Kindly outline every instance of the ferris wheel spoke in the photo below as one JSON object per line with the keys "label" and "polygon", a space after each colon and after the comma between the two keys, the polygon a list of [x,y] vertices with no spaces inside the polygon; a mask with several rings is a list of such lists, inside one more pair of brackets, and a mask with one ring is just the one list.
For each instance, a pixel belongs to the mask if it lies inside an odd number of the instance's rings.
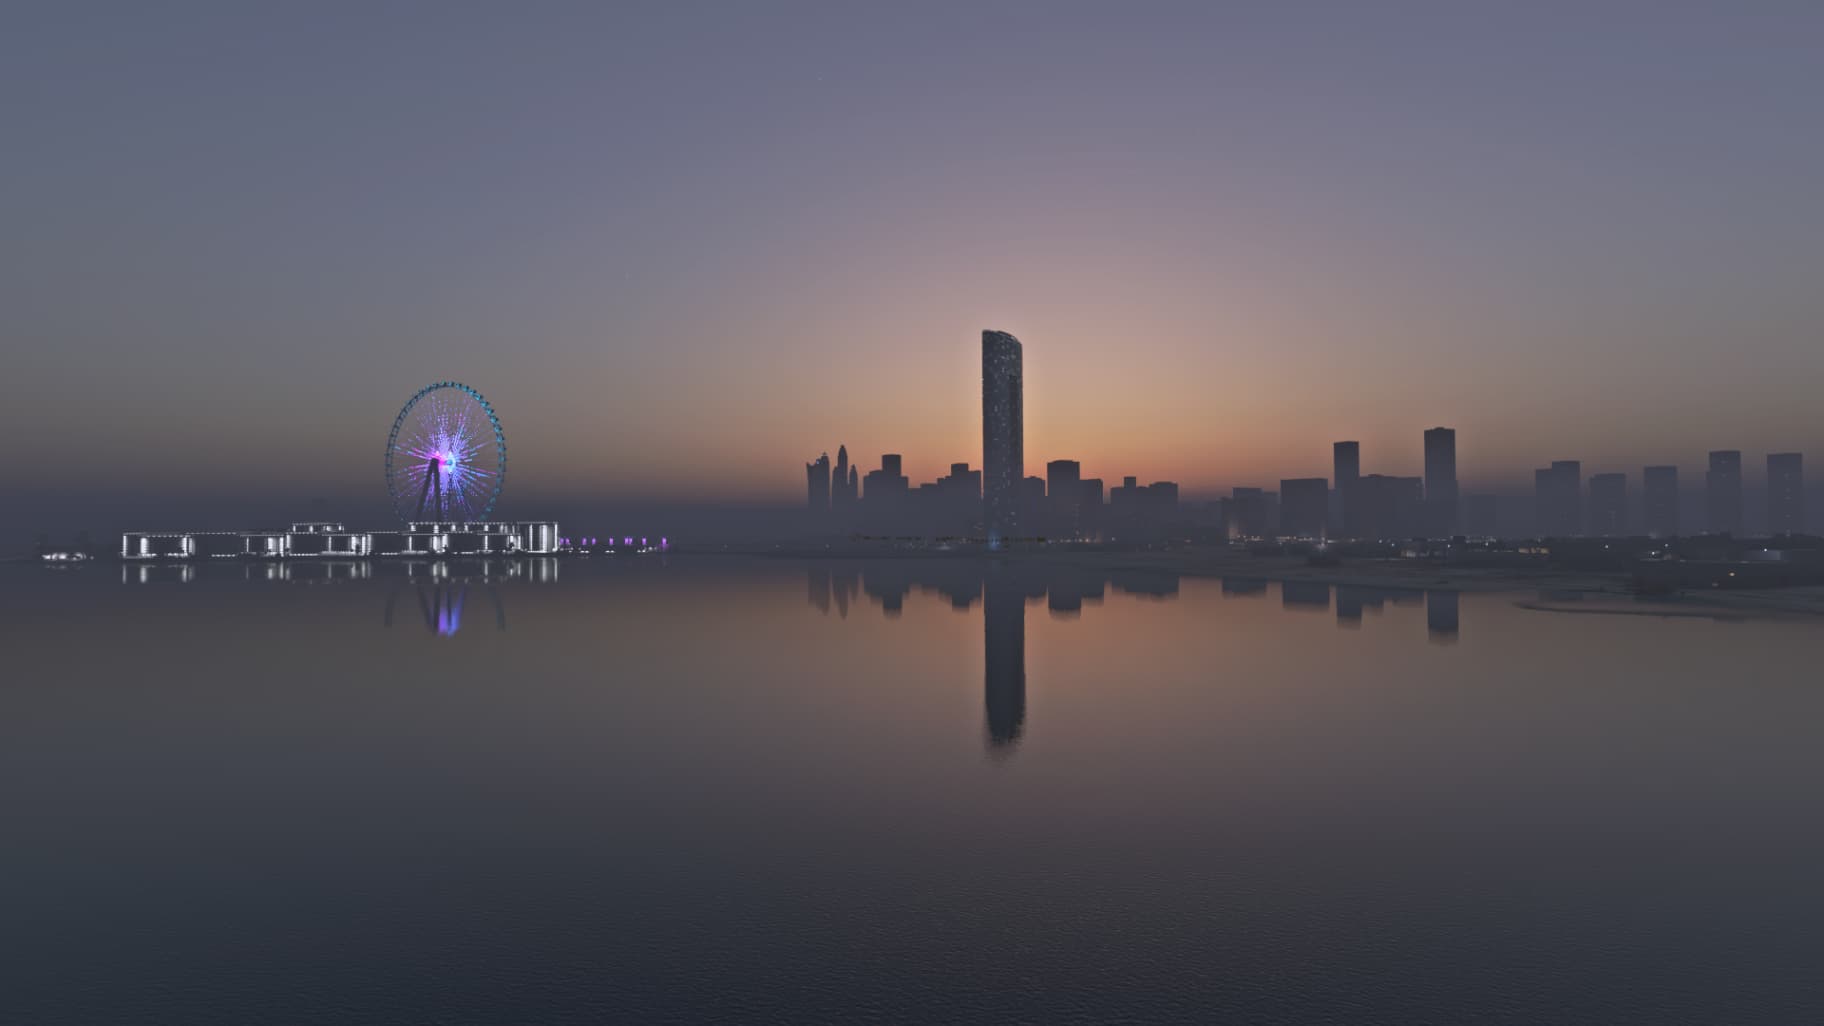
{"label": "ferris wheel spoke", "polygon": [[505,469],[504,437],[490,406],[476,391],[452,382],[440,382],[416,393],[394,421],[387,452],[387,487],[396,511],[405,519],[425,518],[479,520],[491,515]]}

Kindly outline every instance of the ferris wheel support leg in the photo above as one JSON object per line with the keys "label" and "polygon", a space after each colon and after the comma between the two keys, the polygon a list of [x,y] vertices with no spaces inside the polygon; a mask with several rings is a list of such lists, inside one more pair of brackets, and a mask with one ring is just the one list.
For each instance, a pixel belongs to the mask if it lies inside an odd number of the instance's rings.
{"label": "ferris wheel support leg", "polygon": [[416,519],[422,520],[423,518],[426,501],[430,494],[433,485],[437,478],[438,461],[434,458],[427,461],[425,478],[417,508]]}

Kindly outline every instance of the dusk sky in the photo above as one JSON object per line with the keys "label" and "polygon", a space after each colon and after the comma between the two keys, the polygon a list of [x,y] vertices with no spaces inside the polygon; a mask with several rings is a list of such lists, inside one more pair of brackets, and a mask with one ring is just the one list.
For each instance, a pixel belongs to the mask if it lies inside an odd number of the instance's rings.
{"label": "dusk sky", "polygon": [[327,501],[350,516],[384,510],[381,452],[398,406],[427,382],[458,379],[486,393],[504,421],[513,459],[500,514],[537,517],[540,502],[798,500],[805,461],[844,442],[864,469],[899,451],[914,482],[980,456],[980,330],[1010,330],[1025,343],[1026,470],[1070,456],[1091,476],[1178,479],[1187,495],[1328,472],[1331,440],[1360,438],[1367,472],[1417,473],[1424,427],[1456,426],[1465,487],[1528,486],[1534,465],[1579,458],[1590,472],[1674,461],[1699,478],[1706,449],[1741,448],[1753,482],[1767,450],[1824,451],[1824,4],[1041,4],[13,4],[0,27],[0,329],[4,335],[7,525],[41,529],[103,492],[152,527],[198,495],[288,500]]}

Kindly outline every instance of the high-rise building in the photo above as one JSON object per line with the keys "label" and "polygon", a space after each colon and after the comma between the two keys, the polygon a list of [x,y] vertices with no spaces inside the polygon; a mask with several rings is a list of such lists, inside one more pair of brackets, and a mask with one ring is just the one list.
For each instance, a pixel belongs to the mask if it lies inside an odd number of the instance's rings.
{"label": "high-rise building", "polygon": [[1327,536],[1329,481],[1324,478],[1304,478],[1300,479],[1282,479],[1280,483],[1281,505],[1279,535],[1297,538],[1322,539]]}
{"label": "high-rise building", "polygon": [[1439,427],[1424,431],[1424,474],[1426,534],[1433,538],[1450,538],[1458,534],[1458,488],[1456,466],[1456,440],[1454,429]]}
{"label": "high-rise building", "polygon": [[1589,534],[1598,537],[1620,537],[1628,535],[1627,492],[1626,474],[1621,473],[1594,474],[1589,480],[1588,507]]}
{"label": "high-rise building", "polygon": [[1022,530],[1030,532],[1034,526],[1031,522],[1030,512],[1044,509],[1046,502],[1046,485],[1044,477],[1029,476],[1022,479],[1018,499],[1018,508],[1022,515],[1020,522]]}
{"label": "high-rise building", "polygon": [[983,482],[985,528],[991,547],[1020,535],[1019,503],[1024,473],[1023,446],[1023,388],[1022,345],[1012,334],[985,329],[982,336]]}
{"label": "high-rise building", "polygon": [[1109,489],[1109,497],[1110,513],[1119,515],[1132,512],[1139,505],[1142,488],[1138,483],[1136,475],[1123,476],[1122,484]]}
{"label": "high-rise building", "polygon": [[882,455],[880,468],[870,472],[865,476],[860,497],[868,519],[876,529],[897,529],[901,526],[909,490],[908,479],[901,473],[902,460],[899,454]]}
{"label": "high-rise building", "polygon": [[1269,522],[1269,509],[1265,490],[1255,487],[1235,487],[1228,505],[1227,536],[1232,539],[1264,538],[1275,529]]}
{"label": "high-rise building", "polygon": [[1535,471],[1536,531],[1539,536],[1564,538],[1577,537],[1583,535],[1583,513],[1581,467],[1580,460],[1553,461],[1549,468]]}
{"label": "high-rise building", "polygon": [[806,465],[807,477],[807,502],[809,510],[815,514],[822,514],[829,510],[831,503],[831,465],[829,456],[826,451],[816,460]]}
{"label": "high-rise building", "polygon": [[1373,474],[1360,477],[1356,487],[1359,510],[1358,518],[1363,538],[1383,541],[1395,541],[1409,538],[1422,531],[1424,485],[1421,477],[1400,477]]}
{"label": "high-rise building", "polygon": [[839,447],[831,485],[831,509],[839,519],[846,516],[854,504],[857,494],[858,481],[852,476],[853,469],[849,463],[845,445]]}
{"label": "high-rise building", "polygon": [[1081,531],[1080,513],[1083,497],[1081,467],[1077,461],[1060,459],[1048,462],[1046,479],[1052,529],[1064,537],[1078,537]]}
{"label": "high-rise building", "polygon": [[1678,535],[1680,529],[1678,467],[1670,465],[1654,465],[1643,468],[1643,517],[1646,533],[1652,538],[1672,538]]}
{"label": "high-rise building", "polygon": [[915,522],[917,527],[929,530],[939,536],[959,536],[969,534],[981,513],[980,470],[971,470],[967,463],[952,463],[949,474],[928,485],[921,485],[914,494],[915,500],[920,493],[927,493],[922,503],[915,503]]}
{"label": "high-rise building", "polygon": [[1475,493],[1465,497],[1465,526],[1467,535],[1477,538],[1493,538],[1500,537],[1499,524],[1499,501],[1495,495],[1484,493]]}
{"label": "high-rise building", "polygon": [[1740,535],[1743,531],[1743,506],[1741,464],[1741,452],[1737,450],[1718,450],[1709,453],[1709,464],[1706,476],[1706,532],[1713,534]]}
{"label": "high-rise building", "polygon": [[1352,509],[1351,499],[1360,478],[1360,449],[1358,441],[1341,441],[1333,443],[1333,479],[1340,511],[1340,532],[1343,537],[1354,538],[1362,536],[1362,526],[1359,508]]}
{"label": "high-rise building", "polygon": [[1101,531],[1104,521],[1104,481],[1100,478],[1085,478],[1080,482],[1079,532],[1084,537],[1097,537]]}
{"label": "high-rise building", "polygon": [[1794,452],[1771,454],[1767,457],[1767,510],[1769,535],[1803,534],[1806,528],[1804,507],[1802,454]]}

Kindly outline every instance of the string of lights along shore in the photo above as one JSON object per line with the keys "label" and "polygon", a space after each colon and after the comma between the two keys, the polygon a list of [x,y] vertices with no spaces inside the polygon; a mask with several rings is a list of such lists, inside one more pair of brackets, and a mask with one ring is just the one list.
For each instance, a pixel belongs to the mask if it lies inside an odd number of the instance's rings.
{"label": "string of lights along shore", "polygon": [[1235,487],[1229,496],[1205,502],[1181,502],[1176,481],[1141,483],[1133,475],[1108,488],[1100,477],[1083,477],[1079,460],[1057,458],[1046,463],[1044,476],[1026,475],[1023,430],[1023,345],[1010,333],[988,329],[982,332],[982,447],[980,470],[958,461],[938,480],[911,486],[898,453],[883,454],[878,468],[862,473],[843,446],[806,464],[808,507],[814,530],[858,536],[968,540],[994,547],[1038,540],[1125,543],[1266,540],[1389,542],[1514,538],[1669,538],[1698,535],[1739,537],[1761,531],[1767,538],[1803,534],[1807,527],[1802,453],[1767,454],[1761,524],[1750,524],[1746,515],[1742,451],[1711,451],[1702,481],[1702,509],[1686,509],[1678,465],[1643,466],[1637,491],[1626,473],[1606,472],[1584,477],[1580,460],[1555,460],[1535,471],[1531,516],[1504,516],[1497,494],[1459,492],[1455,429],[1437,426],[1423,432],[1423,477],[1364,474],[1359,441],[1334,442],[1332,477],[1280,479],[1277,487]]}

